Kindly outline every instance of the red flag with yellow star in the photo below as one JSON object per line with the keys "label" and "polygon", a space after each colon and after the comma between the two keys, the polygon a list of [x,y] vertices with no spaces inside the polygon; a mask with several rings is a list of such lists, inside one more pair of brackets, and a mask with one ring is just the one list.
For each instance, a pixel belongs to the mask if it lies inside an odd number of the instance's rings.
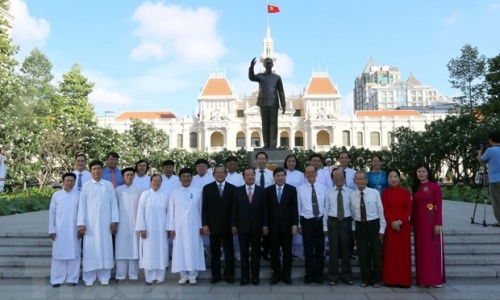
{"label": "red flag with yellow star", "polygon": [[279,7],[277,6],[271,5],[267,5],[268,7],[268,13],[279,13],[280,11]]}

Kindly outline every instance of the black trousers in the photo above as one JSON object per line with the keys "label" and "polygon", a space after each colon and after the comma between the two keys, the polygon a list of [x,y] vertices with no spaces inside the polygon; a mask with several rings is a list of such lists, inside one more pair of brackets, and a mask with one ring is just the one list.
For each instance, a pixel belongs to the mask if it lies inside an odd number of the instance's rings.
{"label": "black trousers", "polygon": [[[292,248],[293,236],[291,232],[291,227],[289,228],[281,228],[275,229],[270,231],[269,235],[269,239],[271,244],[271,267],[273,271],[273,276],[286,277],[291,277],[292,259]],[[280,256],[280,252],[284,253],[283,254],[283,262],[281,265]]]}
{"label": "black trousers", "polygon": [[[261,235],[260,231],[259,233],[250,233],[244,234],[238,233],[239,243],[240,247],[241,263],[241,280],[249,280],[251,272],[251,279],[259,279],[260,268],[261,240]],[[249,250],[250,246],[252,250],[251,253],[251,266],[249,261],[250,257],[250,252]]]}
{"label": "black trousers", "polygon": [[381,263],[382,245],[379,237],[380,223],[378,218],[367,222],[360,222],[356,221],[356,242],[361,273],[362,281],[367,284],[378,283],[380,282],[381,274]]}
{"label": "black trousers", "polygon": [[300,223],[301,223],[303,240],[305,261],[305,276],[316,280],[323,279],[324,275],[324,258],[325,238],[323,230],[323,226],[322,217],[307,219],[301,216]]}
{"label": "black trousers", "polygon": [[224,252],[225,264],[224,271],[223,275],[226,280],[230,279],[234,279],[235,271],[234,252],[233,237],[229,231],[227,234],[209,234],[210,243],[211,261],[211,266],[212,278],[221,278],[221,263],[220,259],[221,255],[221,243]]}
{"label": "black trousers", "polygon": [[[328,278],[329,280],[338,281],[340,278],[346,281],[350,281],[352,277],[352,272],[350,256],[350,245],[352,237],[352,218],[350,217],[345,218],[341,221],[334,217],[328,217],[327,227],[328,225],[329,247],[329,255]],[[339,274],[339,253],[342,258],[341,261],[341,271]]]}
{"label": "black trousers", "polygon": [[262,123],[262,131],[264,146],[264,148],[276,148],[277,144],[278,124],[278,113],[279,107],[275,106],[260,106],[260,111]]}

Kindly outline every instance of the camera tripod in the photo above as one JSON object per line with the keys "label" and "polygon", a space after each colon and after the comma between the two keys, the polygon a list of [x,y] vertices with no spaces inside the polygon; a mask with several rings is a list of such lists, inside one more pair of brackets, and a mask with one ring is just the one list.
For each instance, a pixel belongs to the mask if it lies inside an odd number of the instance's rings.
{"label": "camera tripod", "polygon": [[[488,175],[487,168],[485,164],[483,167],[483,172],[481,172],[481,167],[478,171],[478,174],[477,173],[475,183],[478,190],[475,203],[473,214],[471,218],[471,224],[481,225],[484,227],[491,225],[486,223],[486,206],[489,194],[489,190],[488,185],[486,180]],[[482,223],[476,222],[474,220],[477,208],[477,206],[480,200],[482,194],[484,210],[483,219]],[[478,175],[480,177],[480,180],[477,180]]]}

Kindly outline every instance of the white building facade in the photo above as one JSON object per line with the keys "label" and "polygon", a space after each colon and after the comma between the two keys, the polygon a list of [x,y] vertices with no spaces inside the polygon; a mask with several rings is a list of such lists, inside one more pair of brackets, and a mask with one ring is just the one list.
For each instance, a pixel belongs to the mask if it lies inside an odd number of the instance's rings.
{"label": "white building facade", "polygon": [[[292,148],[311,149],[317,152],[326,152],[333,146],[353,146],[379,150],[390,146],[392,139],[392,131],[400,126],[408,127],[416,131],[425,131],[425,125],[439,118],[444,118],[447,114],[426,114],[411,110],[362,110],[358,108],[354,116],[340,116],[341,95],[329,77],[327,72],[313,72],[305,91],[299,95],[287,95],[285,114],[279,113],[278,146]],[[256,104],[257,91],[248,96],[238,97],[223,73],[214,73],[209,76],[198,97],[198,115],[192,117],[178,118],[170,111],[160,112],[123,112],[114,117],[99,117],[99,125],[108,126],[120,132],[130,129],[130,119],[134,118],[153,124],[156,128],[164,130],[170,137],[169,144],[171,148],[183,148],[192,152],[202,151],[215,152],[223,149],[236,150],[243,148],[249,151],[262,146],[261,122],[259,108]],[[387,98],[388,87],[400,82],[399,70],[382,68],[383,74],[376,71],[376,67],[371,60],[366,70],[370,71],[373,79],[377,72],[377,83],[382,75],[387,75],[387,84],[379,85],[374,83],[367,91],[374,96],[367,96],[366,92],[362,96],[375,99],[381,104],[384,91]],[[276,59],[274,53],[274,43],[268,27],[263,43],[262,62],[267,56]],[[356,85],[355,94],[365,88]],[[412,97],[412,90],[408,89],[407,96]],[[360,103],[367,101],[362,98]]]}

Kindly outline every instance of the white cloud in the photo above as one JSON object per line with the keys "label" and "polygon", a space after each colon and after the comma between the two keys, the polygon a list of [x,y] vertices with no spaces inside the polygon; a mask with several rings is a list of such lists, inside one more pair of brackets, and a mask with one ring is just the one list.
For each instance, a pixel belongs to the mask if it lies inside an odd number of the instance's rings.
{"label": "white cloud", "polygon": [[446,25],[450,26],[462,20],[463,18],[463,14],[459,12],[453,11],[450,16],[447,17],[443,19],[443,23]]}
{"label": "white cloud", "polygon": [[89,96],[89,102],[95,105],[97,110],[101,110],[98,108],[112,108],[116,107],[120,109],[125,106],[129,106],[132,102],[130,96],[123,94],[119,92],[109,90],[105,88],[96,88]]}
{"label": "white cloud", "polygon": [[276,64],[275,62],[275,67],[277,71],[278,74],[283,77],[290,77],[293,75],[294,63],[292,59],[286,54],[284,53],[275,53],[277,57]]}
{"label": "white cloud", "polygon": [[154,58],[158,60],[163,60],[165,54],[163,48],[160,44],[152,42],[143,41],[142,43],[131,51],[130,57],[134,60],[146,60],[150,58]]}
{"label": "white cloud", "polygon": [[187,63],[195,65],[201,64],[205,65],[213,63],[224,54],[228,52],[216,30],[216,25],[218,18],[218,13],[208,8],[202,7],[194,9],[170,4],[145,2],[136,9],[133,15],[132,20],[139,23],[139,28],[133,32],[141,40],[140,44],[131,51],[130,57],[135,60],[144,60],[152,58],[159,60],[163,60],[168,57]]}
{"label": "white cloud", "polygon": [[15,17],[11,34],[15,43],[27,48],[39,47],[43,47],[49,35],[51,30],[49,22],[43,18],[38,18],[31,16],[27,5],[25,1],[17,0],[11,0],[9,12]]}

